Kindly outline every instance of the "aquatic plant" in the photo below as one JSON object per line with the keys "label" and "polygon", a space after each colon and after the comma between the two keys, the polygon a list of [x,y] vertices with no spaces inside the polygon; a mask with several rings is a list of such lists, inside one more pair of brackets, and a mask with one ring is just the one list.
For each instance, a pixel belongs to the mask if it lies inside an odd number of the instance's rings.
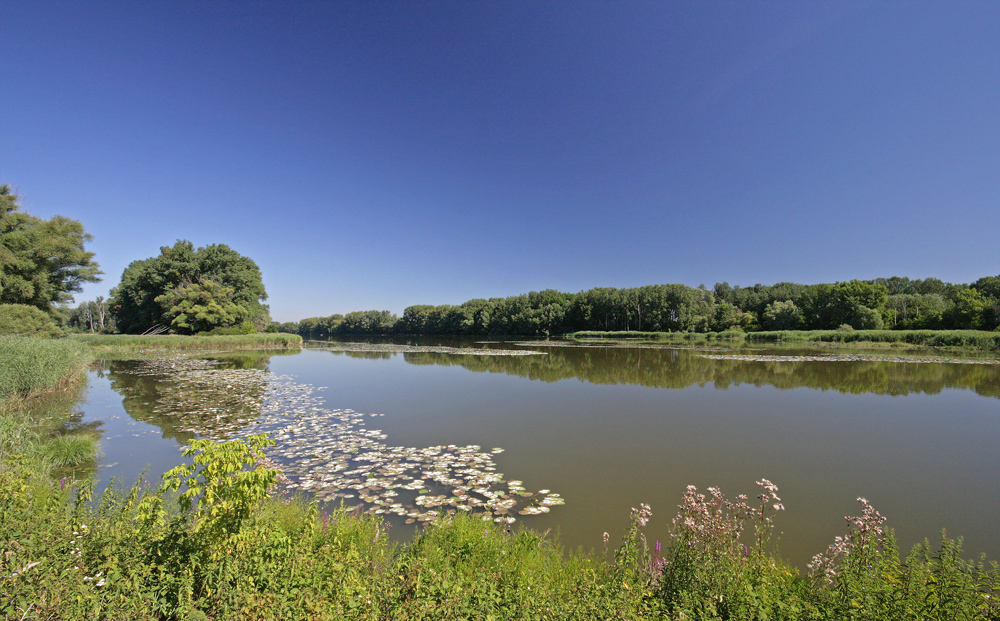
{"label": "aquatic plant", "polygon": [[80,434],[70,434],[68,435],[58,435],[39,445],[38,450],[42,458],[52,463],[54,467],[63,468],[78,466],[94,459],[98,453],[98,449],[96,439],[88,435]]}

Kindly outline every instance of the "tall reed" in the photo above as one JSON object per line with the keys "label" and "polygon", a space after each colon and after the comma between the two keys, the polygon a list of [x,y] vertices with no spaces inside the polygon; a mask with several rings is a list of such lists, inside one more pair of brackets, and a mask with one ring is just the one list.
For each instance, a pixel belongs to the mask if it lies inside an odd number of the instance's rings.
{"label": "tall reed", "polygon": [[11,336],[0,336],[0,403],[13,398],[28,398],[55,389],[61,384],[75,380],[91,361],[92,357],[88,347],[81,343],[65,339],[51,339]]}

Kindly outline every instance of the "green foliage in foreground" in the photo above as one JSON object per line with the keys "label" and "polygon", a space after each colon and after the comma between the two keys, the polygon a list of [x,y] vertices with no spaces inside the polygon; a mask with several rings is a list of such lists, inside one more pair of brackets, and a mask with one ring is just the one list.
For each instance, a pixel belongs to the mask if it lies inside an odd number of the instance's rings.
{"label": "green foliage in foreground", "polygon": [[13,398],[27,398],[53,389],[69,378],[73,378],[88,365],[92,357],[88,348],[83,344],[64,339],[59,340],[11,336],[0,336],[0,402]]}
{"label": "green foliage in foreground", "polygon": [[260,333],[258,334],[226,335],[114,335],[86,334],[72,335],[67,339],[95,347],[135,351],[139,350],[176,351],[211,350],[252,350],[298,348],[302,346],[302,337],[297,335],[273,333]]}
{"label": "green foliage in foreground", "polygon": [[[783,509],[775,485],[763,480],[757,501],[727,500],[717,488],[702,494],[692,486],[685,493],[668,542],[651,544],[643,533],[653,514],[646,504],[635,510],[613,560],[581,553],[565,555],[554,540],[527,529],[514,532],[465,513],[441,519],[405,546],[391,545],[379,518],[339,510],[326,514],[307,501],[266,497],[276,474],[259,464],[267,439],[258,436],[243,442],[193,444],[187,452],[195,462],[166,474],[159,492],[139,484],[128,490],[112,488],[93,504],[86,484],[74,497],[68,486],[40,482],[16,456],[4,455],[0,475],[0,611],[6,619],[622,619],[860,619],[999,619],[997,565],[963,560],[960,541],[943,537],[937,549],[921,544],[901,561],[890,531],[882,529],[882,517],[863,500],[861,517],[851,518],[849,532],[813,560],[807,577],[771,556],[769,542],[775,516]],[[169,492],[182,489],[178,511]]]}

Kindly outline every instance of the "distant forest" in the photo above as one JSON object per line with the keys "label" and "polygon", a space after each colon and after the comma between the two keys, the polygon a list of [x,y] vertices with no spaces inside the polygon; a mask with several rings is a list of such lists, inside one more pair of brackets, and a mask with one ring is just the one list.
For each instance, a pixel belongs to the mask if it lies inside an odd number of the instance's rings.
{"label": "distant forest", "polygon": [[313,338],[334,335],[515,335],[546,336],[581,331],[618,331],[705,332],[778,330],[867,329],[958,329],[997,330],[1000,325],[1000,276],[982,278],[971,284],[950,284],[934,278],[910,280],[906,276],[810,285],[784,282],[772,285],[732,286],[723,281],[711,289],[680,284],[651,285],[635,288],[596,288],[574,294],[548,290],[503,298],[473,299],[459,305],[417,305],[406,308],[401,318],[387,311],[361,311],[273,324],[278,330]]}

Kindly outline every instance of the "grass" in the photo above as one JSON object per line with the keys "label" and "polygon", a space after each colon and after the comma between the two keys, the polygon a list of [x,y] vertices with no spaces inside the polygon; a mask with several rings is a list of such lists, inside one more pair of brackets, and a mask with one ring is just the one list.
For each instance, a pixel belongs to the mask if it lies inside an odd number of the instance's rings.
{"label": "grass", "polygon": [[258,350],[296,348],[302,347],[302,338],[298,335],[275,333],[261,333],[245,335],[197,335],[193,336],[181,335],[115,335],[85,334],[71,335],[66,339],[91,346],[101,352],[177,351],[236,350]]}
{"label": "grass", "polygon": [[22,485],[43,486],[50,483],[49,476],[56,471],[67,471],[93,462],[98,451],[96,438],[86,434],[61,434],[70,417],[71,406],[78,401],[85,371],[92,358],[91,350],[85,345],[67,340],[9,336],[0,338],[0,425],[0,471],[22,471]]}
{"label": "grass", "polygon": [[[1000,579],[996,565],[964,559],[960,541],[943,537],[938,545],[920,544],[902,559],[880,515],[864,502],[860,516],[851,519],[848,532],[814,560],[814,569],[804,575],[772,555],[769,540],[776,514],[777,488],[768,483],[760,502],[727,499],[715,488],[704,494],[689,486],[667,542],[648,541],[643,531],[653,516],[646,505],[633,511],[620,546],[609,555],[564,552],[556,540],[527,528],[508,532],[504,527],[463,513],[437,520],[407,544],[391,544],[380,519],[339,509],[326,514],[305,499],[273,497],[243,505],[252,510],[236,522],[224,518],[242,502],[234,498],[179,512],[169,496],[140,483],[128,490],[113,487],[92,503],[86,485],[73,493],[67,485],[28,483],[9,467],[0,470],[0,538],[5,548],[0,560],[0,613],[8,619],[394,619],[603,619],[834,620],[998,619]],[[199,527],[218,518],[226,528]]]}
{"label": "grass", "polygon": [[953,347],[995,351],[1000,350],[1000,332],[994,332],[970,330],[856,330],[852,331],[827,330],[823,331],[781,331],[748,333],[746,338],[747,342],[797,342],[854,343],[896,343],[920,346],[943,347]]}
{"label": "grass", "polygon": [[90,436],[78,434],[60,435],[41,445],[38,449],[43,459],[49,462],[56,468],[70,468],[81,465],[96,458],[98,453],[96,442]]}
{"label": "grass", "polygon": [[77,380],[92,359],[89,348],[80,343],[64,339],[51,339],[10,336],[0,336],[0,403],[15,399],[27,399],[56,389],[60,386]]}
{"label": "grass", "polygon": [[763,331],[746,333],[735,331],[698,333],[632,332],[607,332],[585,331],[566,334],[566,338],[579,340],[590,339],[677,341],[729,341],[799,343],[836,343],[879,344],[961,348],[992,351],[1000,351],[1000,332],[965,330],[814,330],[810,331]]}

